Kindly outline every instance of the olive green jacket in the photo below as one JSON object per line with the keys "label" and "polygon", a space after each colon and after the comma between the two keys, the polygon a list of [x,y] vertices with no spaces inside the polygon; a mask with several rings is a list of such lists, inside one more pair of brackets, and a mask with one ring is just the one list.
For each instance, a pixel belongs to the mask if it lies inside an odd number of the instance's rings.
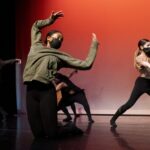
{"label": "olive green jacket", "polygon": [[98,41],[96,40],[92,40],[91,47],[90,45],[89,53],[87,57],[84,61],[79,59],[74,58],[70,55],[66,53],[56,49],[51,48],[47,48],[47,47],[43,45],[41,38],[41,30],[42,28],[51,24],[54,22],[51,18],[49,18],[45,20],[39,20],[34,23],[31,30],[31,46],[30,51],[28,55],[27,61],[24,69],[23,76],[23,81],[24,83],[33,81],[34,80],[40,81],[41,82],[47,84],[55,78],[55,75],[58,70],[63,67],[71,68],[75,68],[81,70],[87,70],[91,68],[95,59],[98,47]]}

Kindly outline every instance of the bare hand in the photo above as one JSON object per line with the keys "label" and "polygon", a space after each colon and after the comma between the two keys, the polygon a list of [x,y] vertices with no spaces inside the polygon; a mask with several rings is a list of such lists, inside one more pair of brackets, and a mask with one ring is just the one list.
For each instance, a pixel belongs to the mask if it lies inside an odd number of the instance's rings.
{"label": "bare hand", "polygon": [[54,12],[53,10],[50,17],[54,20],[58,19],[59,18],[64,16],[65,15],[61,12],[63,11]]}
{"label": "bare hand", "polygon": [[21,64],[21,59],[15,59],[17,64]]}
{"label": "bare hand", "polygon": [[63,82],[61,82],[60,85],[61,88],[67,87],[67,84]]}
{"label": "bare hand", "polygon": [[59,83],[56,87],[56,91],[58,91],[65,87],[67,87],[67,84],[63,82]]}
{"label": "bare hand", "polygon": [[99,43],[98,39],[97,38],[95,33],[92,33],[92,40],[97,41]]}

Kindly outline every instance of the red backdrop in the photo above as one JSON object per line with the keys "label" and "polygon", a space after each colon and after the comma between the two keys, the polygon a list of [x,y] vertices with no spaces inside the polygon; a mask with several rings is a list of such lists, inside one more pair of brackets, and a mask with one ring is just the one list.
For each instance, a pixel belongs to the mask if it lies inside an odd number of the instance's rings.
{"label": "red backdrop", "polygon": [[[32,0],[20,1],[18,0],[16,10],[16,49],[18,57],[22,58],[24,63],[30,47],[30,30],[32,25],[35,20],[48,18],[52,10],[56,11],[61,10],[63,11],[65,16],[59,20],[53,25],[43,30],[43,38],[49,29],[59,29],[64,35],[64,41],[62,49],[76,57],[83,59],[86,57],[91,40],[91,36],[92,32],[95,32],[100,42],[100,46],[97,58],[93,67],[90,71],[80,72],[72,78],[80,87],[85,88],[90,105],[93,113],[103,113],[107,114],[112,113],[122,104],[128,99],[138,73],[133,66],[133,54],[137,47],[137,43],[139,39],[144,38],[150,39],[150,20],[149,22],[150,15],[149,11],[150,1],[148,0],[101,0],[62,0]],[[129,111],[126,113],[146,114],[150,114],[150,104],[149,97],[144,95],[140,98],[138,103]],[[64,73],[69,73],[71,70],[63,70]],[[22,95],[24,95],[23,91]]]}

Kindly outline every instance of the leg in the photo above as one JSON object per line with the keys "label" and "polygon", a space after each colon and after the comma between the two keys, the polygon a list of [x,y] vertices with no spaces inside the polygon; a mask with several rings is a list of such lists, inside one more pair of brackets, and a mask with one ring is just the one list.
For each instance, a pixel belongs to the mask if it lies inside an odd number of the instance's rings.
{"label": "leg", "polygon": [[130,97],[128,101],[118,109],[111,119],[110,122],[111,126],[115,128],[116,127],[117,127],[116,123],[115,122],[119,116],[123,114],[123,113],[134,105],[138,99],[144,92],[141,86],[142,85],[140,80],[138,79],[137,79],[134,87]]}
{"label": "leg", "polygon": [[46,91],[42,91],[40,94],[40,111],[41,119],[44,131],[47,137],[48,136],[50,138],[55,137],[57,132],[57,108],[56,93],[55,89],[53,87],[51,88]]}
{"label": "leg", "polygon": [[67,117],[68,118],[63,119],[64,122],[68,122],[72,120],[72,118],[69,112],[68,113],[68,109],[65,107],[64,107],[60,110],[62,110]]}
{"label": "leg", "polygon": [[68,111],[67,106],[64,99],[62,97],[62,99],[59,103],[57,107],[58,112],[60,110],[62,110],[67,117],[68,118],[63,119],[64,122],[68,122],[72,120],[72,118]]}
{"label": "leg", "polygon": [[45,136],[43,127],[41,122],[40,113],[40,103],[38,99],[38,92],[33,90],[29,89],[29,87],[27,87],[26,105],[27,109],[27,114],[30,127],[32,132],[35,137],[41,137]]}
{"label": "leg", "polygon": [[81,104],[84,108],[84,109],[87,114],[89,122],[94,122],[94,119],[93,121],[92,117],[89,104],[88,103],[86,96],[84,91],[83,91],[79,93],[74,96],[74,101]]}
{"label": "leg", "polygon": [[57,130],[57,108],[56,95],[55,88],[52,86],[45,85],[37,82],[27,86],[27,113],[30,126],[34,136],[37,137],[52,137],[56,136]]}
{"label": "leg", "polygon": [[75,116],[75,118],[79,117],[80,115],[76,113],[76,108],[74,103],[72,103],[71,106],[71,108]]}

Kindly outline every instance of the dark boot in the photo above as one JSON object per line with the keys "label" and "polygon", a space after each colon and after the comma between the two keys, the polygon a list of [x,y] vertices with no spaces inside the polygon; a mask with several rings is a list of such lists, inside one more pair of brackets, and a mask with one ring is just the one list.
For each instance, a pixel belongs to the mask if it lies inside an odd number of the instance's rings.
{"label": "dark boot", "polygon": [[89,123],[94,123],[94,121],[91,117],[91,119],[89,119]]}
{"label": "dark boot", "polygon": [[116,128],[117,126],[116,121],[118,117],[122,114],[121,108],[119,108],[115,114],[113,116],[110,121],[110,124],[112,128]]}

